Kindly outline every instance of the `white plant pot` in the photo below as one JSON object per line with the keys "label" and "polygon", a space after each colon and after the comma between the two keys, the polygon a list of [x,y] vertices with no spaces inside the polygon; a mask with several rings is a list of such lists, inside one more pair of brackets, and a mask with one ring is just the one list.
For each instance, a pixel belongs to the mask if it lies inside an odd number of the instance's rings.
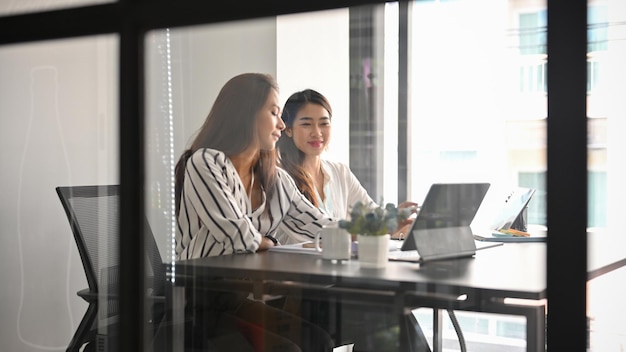
{"label": "white plant pot", "polygon": [[359,235],[357,236],[358,244],[358,258],[361,268],[382,268],[386,267],[388,260],[388,250],[390,235],[387,234],[382,236],[369,236]]}

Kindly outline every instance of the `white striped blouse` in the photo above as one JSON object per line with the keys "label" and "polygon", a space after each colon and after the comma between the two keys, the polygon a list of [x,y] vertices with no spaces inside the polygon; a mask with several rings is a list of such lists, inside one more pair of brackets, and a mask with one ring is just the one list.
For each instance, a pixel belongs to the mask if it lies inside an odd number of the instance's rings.
{"label": "white striped blouse", "polygon": [[[233,164],[223,152],[207,148],[196,151],[187,161],[179,214],[177,221],[176,242],[176,255],[178,260],[236,253],[251,253],[257,250],[264,235],[274,235],[276,230],[281,223],[295,235],[313,240],[322,226],[334,221],[310,203],[298,190],[293,180],[284,170],[277,168],[278,175],[276,189],[273,198],[268,202],[263,191],[263,203],[256,209],[249,209],[250,203],[244,187]],[[264,211],[268,206],[270,215]]]}

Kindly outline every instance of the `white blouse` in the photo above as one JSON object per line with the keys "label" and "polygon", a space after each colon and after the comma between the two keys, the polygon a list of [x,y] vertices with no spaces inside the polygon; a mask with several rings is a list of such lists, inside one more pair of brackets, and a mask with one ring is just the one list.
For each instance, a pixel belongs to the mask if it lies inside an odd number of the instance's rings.
{"label": "white blouse", "polygon": [[[273,198],[268,202],[263,191],[263,203],[256,209],[250,209],[250,203],[245,189],[233,164],[223,152],[206,148],[197,150],[187,161],[179,214],[177,219],[176,242],[176,252],[177,260],[236,253],[256,252],[264,235],[275,235],[279,225],[295,235],[304,238],[313,239],[323,226],[333,221],[330,217],[311,204],[298,190],[293,180],[284,170],[277,168],[278,173],[276,189]],[[264,210],[269,206],[269,212]]]}
{"label": "white blouse", "polygon": [[[377,205],[371,198],[356,176],[352,173],[348,166],[342,163],[322,159],[322,167],[325,175],[324,184],[324,193],[326,198],[325,202],[322,202],[318,190],[315,188],[319,208],[335,220],[348,219],[350,207],[359,200],[369,207],[373,207]],[[281,226],[277,235],[280,242],[286,244],[302,242],[315,239],[307,236],[302,236]]]}
{"label": "white blouse", "polygon": [[350,207],[358,201],[370,207],[376,206],[376,204],[371,198],[368,193],[357,178],[352,172],[346,164],[327,160],[322,160],[322,167],[325,174],[324,185],[324,192],[326,199],[322,204],[317,188],[316,191],[319,203],[323,210],[338,220],[341,219],[348,219]]}

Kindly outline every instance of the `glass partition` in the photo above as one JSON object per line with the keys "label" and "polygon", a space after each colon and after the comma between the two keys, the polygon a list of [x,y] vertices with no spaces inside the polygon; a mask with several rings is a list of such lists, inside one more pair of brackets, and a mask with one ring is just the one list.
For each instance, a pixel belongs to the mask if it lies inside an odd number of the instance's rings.
{"label": "glass partition", "polygon": [[[243,72],[265,72],[275,76],[280,87],[280,106],[292,92],[312,87],[328,97],[333,108],[333,138],[324,158],[346,163],[376,202],[422,201],[431,182],[487,181],[493,185],[477,220],[487,221],[513,187],[526,187],[538,189],[527,209],[528,230],[546,233],[546,49],[546,4],[541,1],[423,1],[393,3],[149,31],[145,38],[145,106],[146,216],[160,257],[168,266],[168,279],[174,282],[187,273],[176,271],[173,173],[177,160],[203,122],[220,88],[230,77]],[[6,298],[3,307],[1,341],[12,351],[65,350],[88,306],[76,293],[88,286],[68,220],[54,188],[60,186],[119,184],[119,174],[118,67],[118,37],[113,35],[4,46],[0,48],[0,132],[2,136],[3,190],[6,199],[1,214],[6,243],[1,250]],[[617,230],[623,187],[622,99],[624,48],[624,7],[618,0],[589,1],[588,36],[588,203],[588,235],[601,234],[607,249],[599,255],[623,258],[623,237]],[[355,342],[356,350],[375,351],[395,348],[404,331],[386,310],[399,305],[394,299],[365,306],[352,303],[357,296],[341,290],[334,300],[322,299],[324,291],[293,290],[291,277],[284,275],[281,284],[259,296],[259,285],[252,288],[254,298],[277,306],[300,301],[303,315],[330,332],[336,343]],[[412,312],[430,344],[459,344],[458,322],[469,345],[509,352],[527,349],[529,320],[517,314],[495,314],[458,311],[455,319],[443,318],[443,327],[432,322],[434,311],[423,307]],[[588,281],[589,349],[601,351],[624,348],[622,292],[613,285],[624,277],[624,268]],[[1,16],[88,5],[84,2],[47,4],[0,4]],[[183,297],[174,285],[172,320],[186,322],[195,302],[205,297],[192,294]],[[460,265],[410,271],[415,274],[456,281],[468,267]],[[177,347],[194,345],[178,324],[164,326],[175,336],[167,341]],[[313,267],[301,270],[307,284],[316,285]],[[362,325],[376,327],[380,321],[388,325],[363,334]],[[534,251],[523,258],[531,263],[543,258]],[[108,245],[103,242],[100,255],[115,255]],[[446,290],[436,285],[415,285],[421,289]],[[354,273],[346,273],[346,285]]]}
{"label": "glass partition", "polygon": [[[207,115],[219,90],[232,77],[243,72],[264,72],[276,76],[280,89],[281,106],[293,92],[308,88],[316,89],[329,98],[333,111],[332,140],[323,157],[348,164],[374,200],[395,202],[405,199],[421,202],[430,183],[488,181],[494,188],[493,202],[504,200],[503,194],[519,186],[537,188],[536,198],[529,207],[529,221],[538,226],[545,225],[545,138],[546,98],[545,75],[545,7],[523,6],[517,2],[497,5],[497,15],[477,24],[475,20],[487,11],[495,11],[492,3],[419,1],[409,6],[408,56],[408,130],[399,130],[399,94],[400,26],[401,10],[397,4],[377,5],[152,31],[146,36],[147,50],[147,204],[148,216],[165,260],[175,263],[174,167],[183,150],[188,147]],[[508,315],[487,315],[459,313],[463,326],[480,321],[486,327],[469,336],[470,344],[480,342],[503,350],[516,351],[525,349],[525,319]],[[404,149],[408,159],[408,194],[398,194],[398,151]],[[336,329],[349,335],[359,318],[355,308],[346,303],[344,325]],[[381,349],[398,337],[392,330],[389,336],[378,336],[373,346]],[[415,317],[422,322],[426,333],[433,333],[427,317],[416,310]],[[370,315],[371,319],[386,319],[384,314],[375,310]],[[401,145],[399,133],[407,133],[408,144]],[[453,343],[456,337],[446,332],[446,343]],[[174,280],[183,273],[172,272]],[[500,326],[496,332],[487,326]],[[486,211],[483,216],[494,215]]]}
{"label": "glass partition", "polygon": [[[1,191],[3,198],[0,215],[4,245],[0,248],[3,305],[1,319],[3,349],[13,351],[40,351],[65,350],[87,310],[88,303],[76,294],[89,286],[68,216],[56,191],[56,187],[119,184],[119,131],[116,88],[118,84],[117,37],[111,35],[13,45],[0,47],[0,129],[2,173]],[[118,258],[118,247],[107,244],[106,227],[96,228],[94,234],[101,235],[99,249],[101,258]],[[88,210],[77,203],[76,213]],[[107,320],[97,319],[96,327]]]}
{"label": "glass partition", "polygon": [[[621,200],[626,194],[623,180],[625,175],[622,165],[626,151],[626,146],[621,135],[626,129],[623,117],[626,112],[626,108],[619,97],[619,92],[624,90],[625,73],[621,63],[626,59],[626,46],[624,42],[626,38],[626,8],[623,3],[612,1],[589,1],[588,6],[587,84],[588,146],[588,214],[589,262],[592,263],[599,258],[612,258],[623,257],[626,253],[625,239],[620,230],[622,214]],[[626,307],[622,298],[625,292],[614,284],[623,280],[626,274],[626,269],[622,268],[589,281],[587,293],[588,297],[587,312],[590,339],[589,348],[593,351],[599,351],[623,349],[626,344],[624,331]]]}
{"label": "glass partition", "polygon": [[242,72],[264,72],[276,75],[276,19],[272,18],[167,30],[159,30],[148,33],[146,42],[147,54],[146,79],[147,87],[146,128],[147,156],[146,160],[147,176],[147,214],[153,230],[157,235],[159,247],[168,262],[173,261],[174,218],[174,168],[178,159],[204,121],[221,86],[233,76]]}

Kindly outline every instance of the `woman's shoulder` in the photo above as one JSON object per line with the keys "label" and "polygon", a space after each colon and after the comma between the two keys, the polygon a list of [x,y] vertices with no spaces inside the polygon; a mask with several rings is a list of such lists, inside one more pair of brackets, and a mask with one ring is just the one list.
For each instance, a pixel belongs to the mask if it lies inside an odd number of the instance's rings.
{"label": "woman's shoulder", "polygon": [[290,173],[281,167],[279,166],[277,167],[276,168],[276,172],[278,181],[282,183],[285,182],[294,182],[292,176],[289,174]]}
{"label": "woman's shoulder", "polygon": [[349,170],[349,166],[343,162],[330,160],[326,159],[321,159],[321,161],[324,167],[326,167],[340,169],[344,170],[347,169]]}
{"label": "woman's shoulder", "polygon": [[227,158],[225,154],[221,151],[213,149],[207,148],[200,148],[194,152],[191,157],[194,161],[205,160],[211,160],[216,163],[223,164]]}
{"label": "woman's shoulder", "polygon": [[344,176],[348,175],[352,172],[351,171],[348,165],[342,162],[329,160],[325,159],[322,159],[322,164],[325,170],[330,173],[339,176]]}

